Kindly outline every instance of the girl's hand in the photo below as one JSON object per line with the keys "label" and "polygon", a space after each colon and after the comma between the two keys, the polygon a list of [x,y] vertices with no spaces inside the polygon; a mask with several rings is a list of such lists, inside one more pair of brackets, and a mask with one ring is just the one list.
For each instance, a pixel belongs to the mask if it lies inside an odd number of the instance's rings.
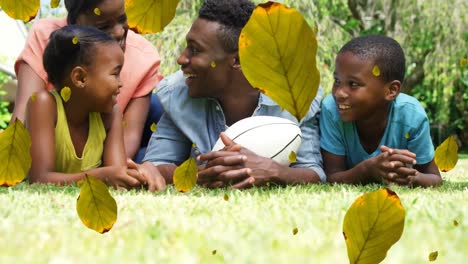
{"label": "girl's hand", "polygon": [[166,182],[164,178],[156,167],[150,162],[145,162],[142,164],[136,164],[132,159],[127,159],[127,174],[135,178],[141,179],[142,185],[148,185],[148,190],[153,193],[155,190],[160,191],[164,190],[166,187]]}

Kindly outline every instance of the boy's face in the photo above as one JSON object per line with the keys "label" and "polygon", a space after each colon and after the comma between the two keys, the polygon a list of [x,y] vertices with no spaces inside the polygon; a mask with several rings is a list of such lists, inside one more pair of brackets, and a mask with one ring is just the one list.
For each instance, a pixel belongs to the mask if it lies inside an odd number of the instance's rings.
{"label": "boy's face", "polygon": [[386,98],[387,84],[373,74],[374,61],[363,59],[350,52],[338,53],[336,60],[336,66],[334,76],[334,82],[332,92],[341,118],[343,122],[363,121],[382,120],[383,116],[386,115],[387,107],[388,102]]}
{"label": "boy's face", "polygon": [[230,62],[234,55],[225,51],[221,42],[218,36],[218,31],[221,25],[217,22],[210,21],[198,18],[193,24],[190,30],[186,36],[187,46],[182,52],[177,61],[185,75],[187,77],[186,82],[189,88],[189,95],[192,97],[207,97],[220,98],[224,93],[230,82],[231,72],[232,68]]}

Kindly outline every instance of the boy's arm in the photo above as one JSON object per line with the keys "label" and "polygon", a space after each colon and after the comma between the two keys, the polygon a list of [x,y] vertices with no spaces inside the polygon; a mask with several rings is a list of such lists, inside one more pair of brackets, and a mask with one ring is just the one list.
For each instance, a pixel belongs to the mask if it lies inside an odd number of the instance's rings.
{"label": "boy's arm", "polygon": [[414,168],[418,171],[415,176],[409,176],[410,180],[410,184],[414,186],[428,187],[437,186],[441,184],[442,184],[442,179],[438,168],[433,159],[432,161],[426,164],[420,165],[415,165]]}
{"label": "boy's arm", "polygon": [[66,184],[78,181],[84,178],[85,174],[92,175],[106,182],[110,185],[127,187],[137,185],[138,181],[121,173],[122,169],[117,166],[104,167],[90,170],[85,172],[69,174],[66,173],[54,172],[55,166],[55,125],[57,116],[55,99],[46,91],[37,92],[35,101],[30,99],[27,106],[27,110],[26,123],[32,140],[31,151],[32,164],[29,173],[29,182],[34,183],[38,182],[41,183]]}

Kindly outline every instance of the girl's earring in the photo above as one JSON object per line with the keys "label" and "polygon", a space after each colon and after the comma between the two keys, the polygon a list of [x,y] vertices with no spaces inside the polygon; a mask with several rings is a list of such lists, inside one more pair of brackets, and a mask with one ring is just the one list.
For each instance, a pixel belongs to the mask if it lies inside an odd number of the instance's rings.
{"label": "girl's earring", "polygon": [[212,69],[213,68],[217,68],[215,67],[217,66],[215,61],[211,61],[210,65]]}

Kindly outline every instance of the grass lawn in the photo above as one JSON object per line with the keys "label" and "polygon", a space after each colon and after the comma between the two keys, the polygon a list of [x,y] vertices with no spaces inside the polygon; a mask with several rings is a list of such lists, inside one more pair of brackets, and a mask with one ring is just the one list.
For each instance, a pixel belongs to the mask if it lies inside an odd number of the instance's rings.
{"label": "grass lawn", "polygon": [[[118,220],[111,231],[103,235],[86,228],[78,218],[75,207],[79,190],[76,186],[62,187],[42,185],[30,185],[23,183],[11,188],[0,188],[0,263],[337,263],[347,263],[347,253],[342,231],[343,218],[348,208],[358,196],[364,192],[379,189],[377,185],[364,187],[315,185],[240,191],[228,189],[218,190],[206,190],[198,188],[187,194],[178,193],[172,186],[162,193],[150,194],[144,191],[113,192],[119,208]],[[401,239],[392,247],[383,263],[427,263],[429,252],[438,251],[439,255],[436,263],[465,263],[468,256],[468,159],[461,159],[454,170],[444,174],[444,186],[434,189],[410,189],[399,187],[392,188],[400,197],[407,212],[404,231]],[[293,236],[293,229],[297,227],[299,232]],[[227,202],[223,198],[226,193],[229,197]]]}

